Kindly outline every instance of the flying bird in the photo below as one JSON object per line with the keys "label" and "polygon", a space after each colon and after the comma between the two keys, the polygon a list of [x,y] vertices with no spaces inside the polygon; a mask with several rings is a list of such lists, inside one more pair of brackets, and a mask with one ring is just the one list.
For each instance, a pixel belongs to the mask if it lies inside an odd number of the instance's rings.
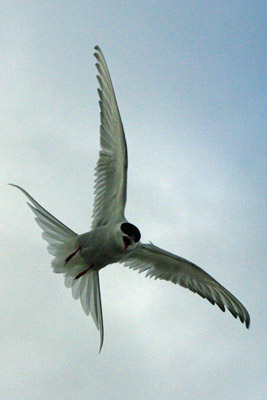
{"label": "flying bird", "polygon": [[51,263],[54,272],[64,274],[66,287],[71,288],[74,299],[79,299],[86,314],[91,315],[100,333],[100,352],[103,344],[104,333],[99,276],[99,271],[110,264],[121,263],[134,270],[145,272],[148,277],[169,281],[188,289],[215,304],[223,311],[227,308],[235,318],[239,317],[240,321],[249,329],[250,321],[249,313],[239,300],[201,268],[187,260],[151,244],[144,244],[140,241],[141,237],[139,229],[125,218],[125,209],[127,193],[127,175],[128,161],[126,140],[122,122],[109,71],[103,54],[99,46],[95,46],[95,55],[97,61],[96,66],[98,71],[100,115],[100,148],[99,157],[95,170],[95,195],[93,209],[91,231],[81,234],[77,234],[66,226],[46,210],[21,187],[11,184],[21,190],[29,200],[28,204],[35,215],[36,221],[43,231],[42,236],[48,243],[48,252],[54,256]]}

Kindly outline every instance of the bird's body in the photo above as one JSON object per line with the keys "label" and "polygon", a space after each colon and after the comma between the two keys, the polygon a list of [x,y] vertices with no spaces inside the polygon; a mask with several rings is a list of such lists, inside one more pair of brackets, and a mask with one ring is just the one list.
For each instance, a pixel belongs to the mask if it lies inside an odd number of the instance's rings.
{"label": "bird's body", "polygon": [[121,250],[114,239],[113,233],[112,229],[108,225],[103,227],[99,227],[92,230],[79,236],[78,241],[81,256],[87,265],[92,265],[99,270],[110,264],[118,262],[122,254]]}
{"label": "bird's body", "polygon": [[92,229],[86,233],[79,235],[77,240],[78,246],[80,249],[80,254],[83,260],[86,265],[93,265],[96,270],[100,270],[106,266],[118,262],[124,257],[125,253],[124,247],[122,247],[120,235],[118,236],[119,231],[117,226],[114,227],[107,225]]}
{"label": "bird's body", "polygon": [[66,286],[72,289],[73,298],[79,299],[86,314],[91,314],[100,332],[100,351],[103,344],[104,333],[99,278],[99,271],[110,264],[121,263],[128,267],[141,272],[146,272],[146,276],[169,281],[187,288],[205,298],[213,304],[217,304],[223,312],[226,306],[234,317],[239,319],[249,327],[250,317],[245,307],[227,290],[201,268],[187,260],[153,245],[140,243],[141,235],[139,229],[134,225],[128,222],[124,215],[127,193],[127,173],[128,163],[126,139],[113,87],[107,65],[100,48],[96,46],[96,53],[98,74],[101,117],[100,136],[100,144],[101,148],[96,168],[95,195],[92,225],[90,231],[79,235],[67,227],[46,210],[23,189],[15,184],[30,200],[30,206],[36,217],[36,221],[43,231],[42,237],[48,242],[48,250],[54,257],[51,264],[55,273],[64,273]]}

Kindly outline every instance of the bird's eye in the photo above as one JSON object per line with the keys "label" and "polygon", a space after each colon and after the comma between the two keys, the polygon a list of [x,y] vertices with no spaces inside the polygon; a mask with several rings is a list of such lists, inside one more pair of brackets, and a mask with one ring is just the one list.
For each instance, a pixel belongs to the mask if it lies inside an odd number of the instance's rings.
{"label": "bird's eye", "polygon": [[123,223],[121,226],[121,228],[122,232],[129,236],[132,236],[134,239],[135,243],[139,242],[141,237],[141,236],[140,232],[138,228],[132,224],[128,223]]}

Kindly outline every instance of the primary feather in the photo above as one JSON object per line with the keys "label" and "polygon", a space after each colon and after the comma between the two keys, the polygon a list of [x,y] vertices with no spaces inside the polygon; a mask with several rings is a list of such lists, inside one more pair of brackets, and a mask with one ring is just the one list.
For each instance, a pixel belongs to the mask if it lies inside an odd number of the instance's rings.
{"label": "primary feather", "polygon": [[221,310],[225,312],[225,305],[235,318],[238,316],[242,323],[245,322],[247,329],[250,324],[250,317],[245,307],[232,294],[201,268],[189,261],[183,258],[166,251],[150,243],[151,244],[140,244],[138,248],[133,253],[129,255],[126,261],[124,259],[125,266],[140,272],[146,272],[146,276],[152,278],[165,280],[189,289],[193,292],[197,293],[202,297],[208,299],[212,304],[216,303]]}
{"label": "primary feather", "polygon": [[95,172],[96,179],[95,182],[95,198],[94,200],[92,228],[107,224],[112,220],[120,220],[124,218],[124,213],[126,201],[127,181],[127,149],[124,131],[116,99],[110,75],[102,52],[98,46],[95,46],[96,51],[95,56],[98,62],[96,65],[99,73],[97,77],[101,88],[98,91],[100,99],[100,117],[101,121],[100,130],[100,144],[101,148]]}

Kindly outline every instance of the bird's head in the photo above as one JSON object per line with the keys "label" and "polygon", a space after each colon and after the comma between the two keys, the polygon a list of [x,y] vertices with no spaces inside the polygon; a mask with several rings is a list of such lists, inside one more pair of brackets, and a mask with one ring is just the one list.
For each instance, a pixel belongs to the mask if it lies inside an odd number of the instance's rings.
{"label": "bird's head", "polygon": [[117,226],[117,244],[118,242],[120,248],[123,252],[127,251],[132,250],[137,246],[140,240],[141,236],[139,229],[134,225],[130,223],[126,222],[124,222]]}

